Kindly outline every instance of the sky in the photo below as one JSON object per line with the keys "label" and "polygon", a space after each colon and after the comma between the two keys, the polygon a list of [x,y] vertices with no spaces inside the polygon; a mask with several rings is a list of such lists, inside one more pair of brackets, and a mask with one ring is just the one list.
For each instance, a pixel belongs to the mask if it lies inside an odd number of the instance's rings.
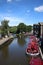
{"label": "sky", "polygon": [[39,22],[43,22],[43,0],[0,0],[0,24],[1,26],[1,21],[5,19],[8,20],[9,20],[9,25],[12,26],[16,26],[20,23],[25,23],[27,25],[31,25],[35,24]]}

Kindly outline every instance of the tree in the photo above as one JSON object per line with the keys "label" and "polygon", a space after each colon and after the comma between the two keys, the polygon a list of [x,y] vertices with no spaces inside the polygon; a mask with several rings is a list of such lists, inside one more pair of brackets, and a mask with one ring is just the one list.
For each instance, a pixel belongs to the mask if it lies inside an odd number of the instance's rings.
{"label": "tree", "polygon": [[8,26],[9,21],[8,20],[4,20],[1,22],[2,30],[2,34],[4,37],[7,33],[8,35],[8,31],[9,25]]}
{"label": "tree", "polygon": [[31,32],[32,28],[32,26],[30,25],[26,27],[27,32]]}
{"label": "tree", "polygon": [[14,26],[9,28],[10,33],[16,33],[17,29],[17,26]]}
{"label": "tree", "polygon": [[17,30],[20,34],[20,32],[23,33],[21,32],[26,32],[26,25],[24,23],[20,23],[17,27]]}

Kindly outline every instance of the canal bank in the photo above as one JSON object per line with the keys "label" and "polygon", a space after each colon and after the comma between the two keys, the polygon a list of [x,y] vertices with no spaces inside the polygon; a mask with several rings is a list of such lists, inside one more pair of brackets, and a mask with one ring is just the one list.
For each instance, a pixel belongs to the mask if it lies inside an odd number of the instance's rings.
{"label": "canal bank", "polygon": [[9,41],[9,40],[14,38],[15,37],[12,36],[8,37],[0,39],[0,46],[4,45],[5,43]]}

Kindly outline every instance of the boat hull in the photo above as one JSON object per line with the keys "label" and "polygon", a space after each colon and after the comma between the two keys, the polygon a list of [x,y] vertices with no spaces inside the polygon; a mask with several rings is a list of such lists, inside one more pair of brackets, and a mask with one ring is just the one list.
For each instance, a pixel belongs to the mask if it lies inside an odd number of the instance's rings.
{"label": "boat hull", "polygon": [[27,52],[27,51],[26,49],[26,54],[32,56],[37,56],[41,53],[37,52],[39,53],[33,53],[35,54]]}

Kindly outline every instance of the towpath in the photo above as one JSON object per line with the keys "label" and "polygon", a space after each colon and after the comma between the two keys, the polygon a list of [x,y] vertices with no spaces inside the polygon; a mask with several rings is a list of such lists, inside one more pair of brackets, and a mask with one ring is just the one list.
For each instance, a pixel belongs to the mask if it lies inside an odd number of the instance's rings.
{"label": "towpath", "polygon": [[13,38],[13,36],[9,36],[11,37],[8,37],[0,39],[0,45],[2,45],[3,44],[11,38]]}

